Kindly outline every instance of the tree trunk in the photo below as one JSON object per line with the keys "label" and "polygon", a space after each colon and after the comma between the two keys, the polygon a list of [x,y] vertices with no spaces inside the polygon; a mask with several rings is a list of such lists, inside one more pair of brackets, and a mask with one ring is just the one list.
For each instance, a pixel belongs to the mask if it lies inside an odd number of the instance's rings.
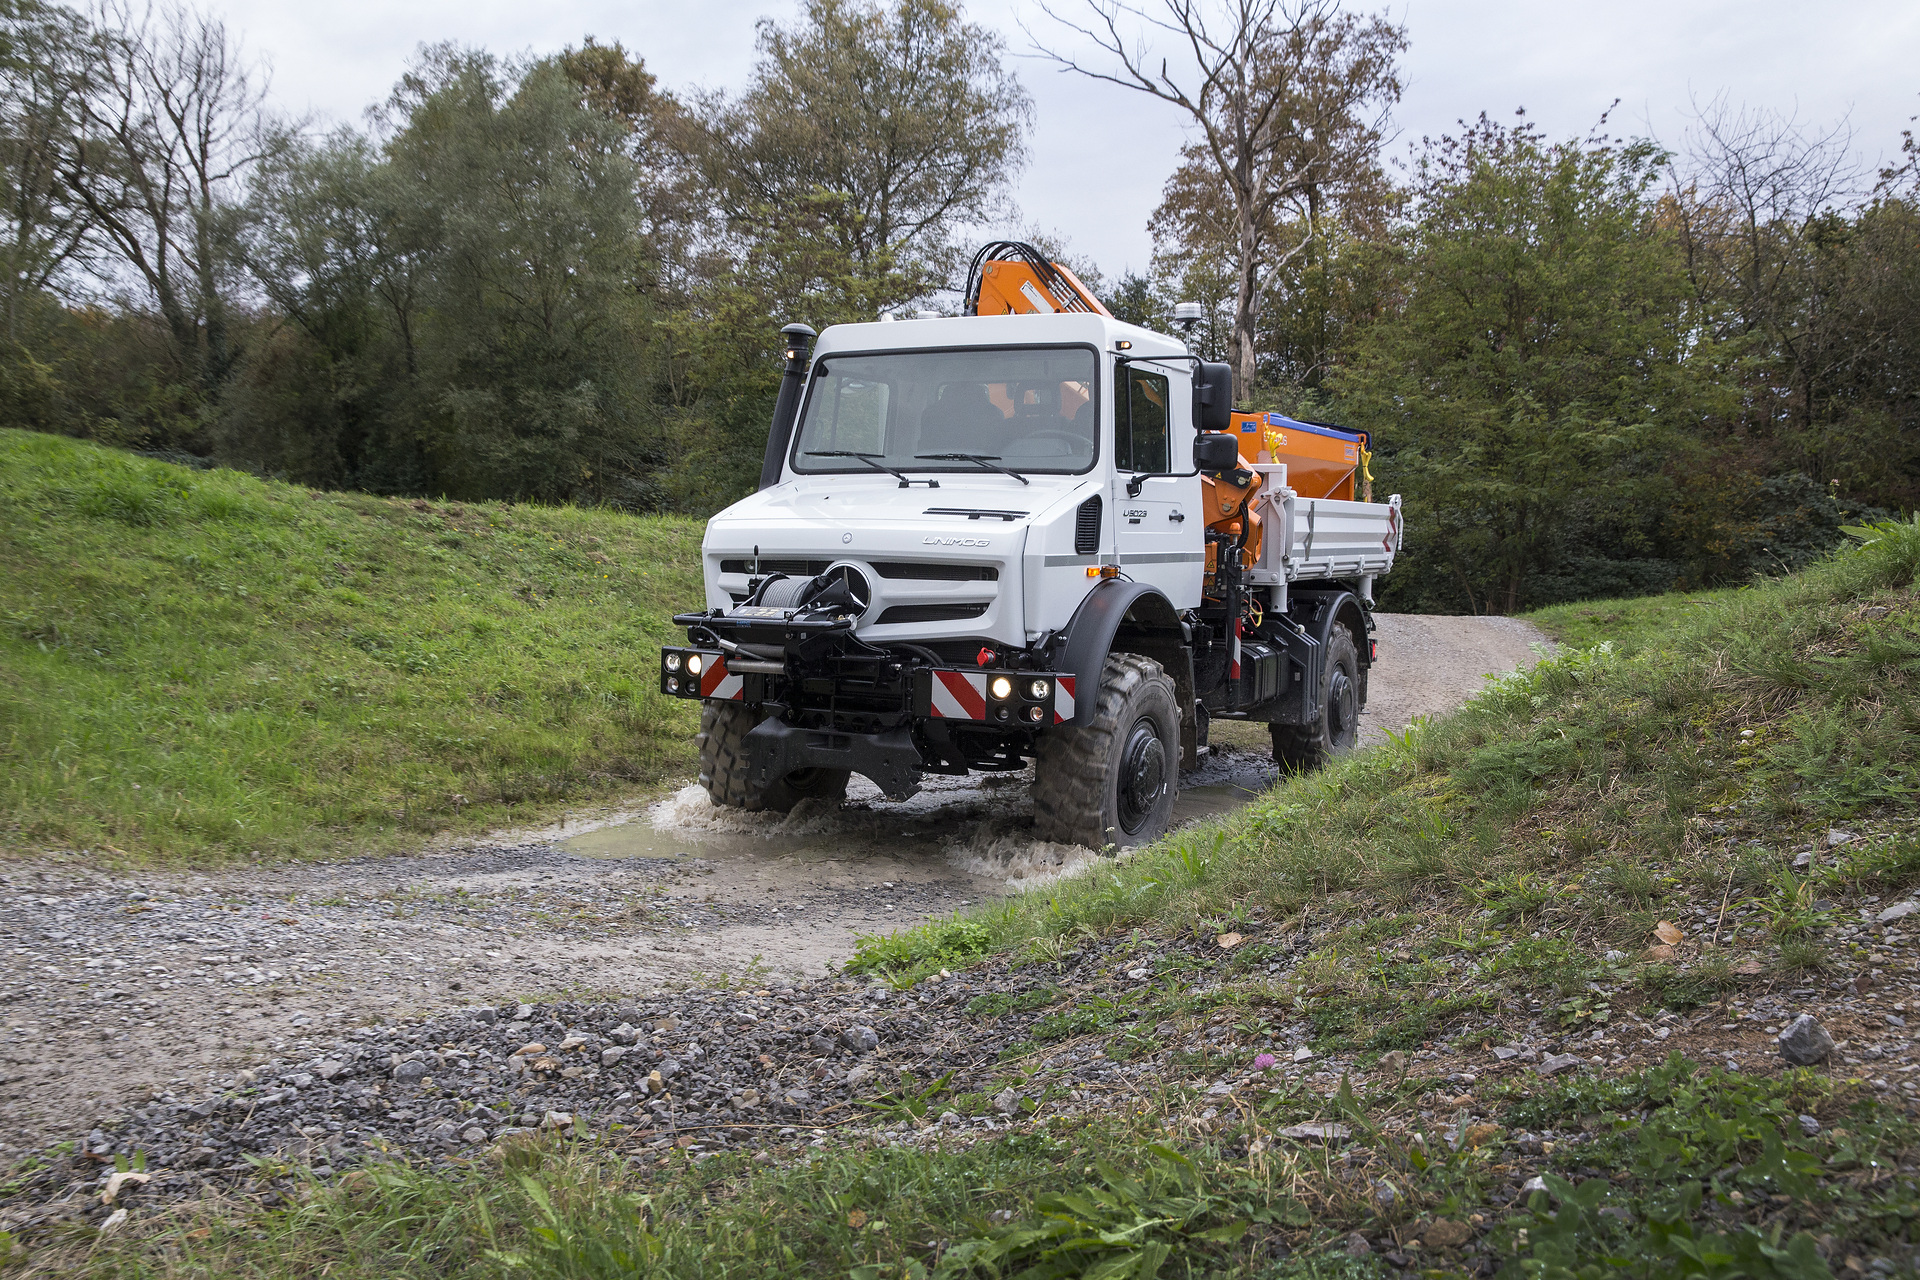
{"label": "tree trunk", "polygon": [[1238,284],[1232,346],[1235,369],[1236,398],[1243,402],[1251,399],[1256,375],[1255,345],[1259,244],[1249,198],[1239,202]]}

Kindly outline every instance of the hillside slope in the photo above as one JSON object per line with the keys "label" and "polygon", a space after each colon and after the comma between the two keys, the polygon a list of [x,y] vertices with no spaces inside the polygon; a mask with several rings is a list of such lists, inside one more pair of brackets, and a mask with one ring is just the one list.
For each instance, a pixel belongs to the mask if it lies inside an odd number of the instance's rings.
{"label": "hillside slope", "polygon": [[698,523],[578,509],[408,501],[307,490],[226,471],[196,472],[57,437],[7,430],[0,436],[0,844],[12,852],[82,849],[142,861],[199,862],[251,855],[305,855],[419,844],[422,834],[538,819],[564,804],[607,798],[689,764],[694,715],[656,694],[654,647],[669,638],[672,611],[699,607]]}
{"label": "hillside slope", "polygon": [[[1920,1261],[1920,1049],[1909,1029],[1920,995],[1920,810],[1918,523],[1899,523],[1800,576],[1706,599],[1631,606],[1636,645],[1573,650],[1495,683],[1479,700],[1320,774],[1286,781],[1247,809],[1018,899],[865,943],[850,970],[869,980],[718,993],[651,990],[596,1004],[564,998],[375,1029],[332,1052],[365,1074],[310,1088],[295,1056],[235,1076],[213,1109],[170,1094],[93,1137],[93,1156],[58,1151],[17,1179],[10,1209],[44,1273],[72,1273],[88,1249],[95,1274],[410,1276],[1134,1277],[1551,1279],[1909,1276]],[[248,1153],[211,1171],[175,1167],[140,1190],[138,1226],[98,1249],[75,1223],[105,1221],[96,1160],[182,1150],[201,1140]],[[297,1173],[315,1117],[338,1115],[331,1158],[365,1163],[325,1189]],[[468,1074],[444,1085],[403,1064],[441,1053]],[[209,1180],[247,1198],[207,1197]]]}

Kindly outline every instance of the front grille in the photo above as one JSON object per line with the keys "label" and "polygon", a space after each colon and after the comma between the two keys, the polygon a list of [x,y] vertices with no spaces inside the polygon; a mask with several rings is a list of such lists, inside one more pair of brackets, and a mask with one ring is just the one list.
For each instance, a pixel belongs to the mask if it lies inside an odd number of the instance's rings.
{"label": "front grille", "polygon": [[966,620],[982,616],[990,606],[986,603],[932,604],[896,605],[885,610],[877,621],[878,625]]}
{"label": "front grille", "polygon": [[753,566],[755,562],[743,558],[739,559],[722,559],[719,570],[724,573],[781,573],[798,576],[813,577],[825,572],[833,562],[826,560],[760,558],[757,563],[757,570]]}
{"label": "front grille", "polygon": [[1080,555],[1091,555],[1099,552],[1103,504],[1101,496],[1096,494],[1083,502],[1078,509],[1075,530],[1075,554]]}
{"label": "front grille", "polygon": [[998,581],[998,569],[991,566],[979,566],[933,562],[873,562],[871,567],[883,578],[946,581]]}

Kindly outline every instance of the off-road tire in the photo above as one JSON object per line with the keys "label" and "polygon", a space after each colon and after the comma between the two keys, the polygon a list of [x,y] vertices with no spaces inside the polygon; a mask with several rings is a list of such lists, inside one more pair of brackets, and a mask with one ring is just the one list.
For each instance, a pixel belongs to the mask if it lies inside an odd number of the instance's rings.
{"label": "off-road tire", "polygon": [[700,766],[699,780],[715,805],[757,811],[789,812],[801,799],[815,798],[837,803],[843,799],[850,776],[850,770],[812,769],[795,771],[770,786],[758,790],[750,785],[746,736],[762,717],[742,703],[707,701],[702,705],[701,724],[697,738]]}
{"label": "off-road tire", "polygon": [[1304,772],[1321,768],[1333,759],[1354,750],[1358,736],[1358,720],[1362,699],[1358,655],[1351,633],[1343,626],[1335,625],[1329,640],[1317,702],[1320,708],[1315,723],[1305,726],[1270,724],[1274,760],[1288,770]]}
{"label": "off-road tire", "polygon": [[[1104,663],[1093,722],[1082,727],[1059,729],[1042,736],[1036,752],[1033,792],[1039,838],[1097,849],[1133,847],[1159,838],[1171,824],[1181,756],[1181,729],[1173,681],[1157,662],[1134,654],[1114,653]],[[1123,771],[1131,761],[1135,767],[1158,767],[1158,792],[1150,782],[1127,789]],[[1143,741],[1136,731],[1144,728],[1158,743]]]}

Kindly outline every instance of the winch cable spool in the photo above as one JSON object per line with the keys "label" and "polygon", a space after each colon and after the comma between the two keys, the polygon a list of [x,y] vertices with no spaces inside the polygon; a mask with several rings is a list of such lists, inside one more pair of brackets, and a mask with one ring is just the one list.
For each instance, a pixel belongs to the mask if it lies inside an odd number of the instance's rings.
{"label": "winch cable spool", "polygon": [[970,264],[965,292],[964,314],[977,317],[984,266],[991,261],[1020,261],[1032,270],[1058,311],[1097,314],[1096,309],[1080,291],[1072,285],[1043,253],[1030,243],[1014,241],[989,242],[975,255]]}

